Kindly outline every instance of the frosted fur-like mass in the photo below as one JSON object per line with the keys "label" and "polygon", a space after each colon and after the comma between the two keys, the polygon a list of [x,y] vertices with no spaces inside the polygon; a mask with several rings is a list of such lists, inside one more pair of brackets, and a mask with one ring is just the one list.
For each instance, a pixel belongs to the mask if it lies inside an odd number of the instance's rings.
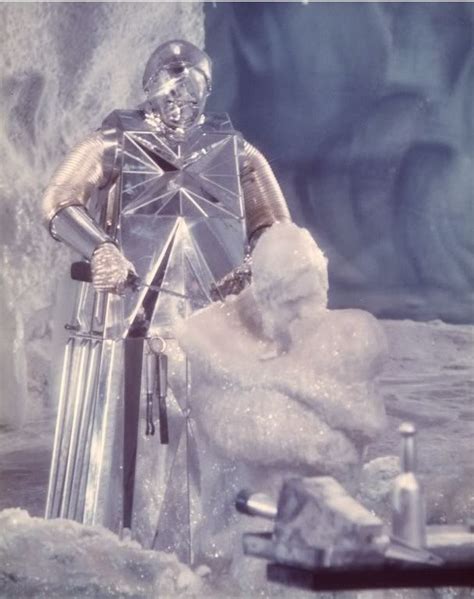
{"label": "frosted fur-like mass", "polygon": [[205,438],[206,467],[202,469],[203,516],[198,537],[202,554],[233,557],[238,568],[242,562],[235,554],[241,522],[228,513],[240,488],[250,488],[268,492],[276,498],[283,476],[332,474],[350,486],[357,477],[364,448],[379,435],[385,423],[385,411],[374,381],[386,352],[385,337],[375,318],[359,310],[327,310],[327,266],[325,257],[307,231],[292,224],[278,224],[263,234],[253,253],[253,283],[239,295],[207,307],[179,325],[178,338],[190,359],[193,384],[193,414],[199,434]]}
{"label": "frosted fur-like mass", "polygon": [[377,322],[370,314],[357,310],[329,311],[326,307],[327,285],[326,259],[307,231],[289,223],[275,226],[261,237],[254,252],[254,279],[252,285],[238,296],[206,308],[181,324],[179,332],[180,341],[190,357],[196,387],[195,416],[216,452],[230,459],[242,460],[252,465],[289,467],[317,472],[340,473],[359,462],[360,453],[368,442],[376,438],[384,426],[384,409],[375,387],[374,378],[379,370],[386,350],[384,337]]}
{"label": "frosted fur-like mass", "polygon": [[[279,287],[279,291],[284,293],[287,288],[287,293],[293,297],[303,296],[312,294],[321,297],[321,303],[326,306],[328,289],[327,260],[322,251],[316,244],[308,231],[300,228],[293,223],[277,223],[262,234],[252,256],[254,279],[254,289],[257,295],[262,294],[265,289]],[[287,287],[291,281],[292,289]],[[311,276],[305,277],[306,272]]]}

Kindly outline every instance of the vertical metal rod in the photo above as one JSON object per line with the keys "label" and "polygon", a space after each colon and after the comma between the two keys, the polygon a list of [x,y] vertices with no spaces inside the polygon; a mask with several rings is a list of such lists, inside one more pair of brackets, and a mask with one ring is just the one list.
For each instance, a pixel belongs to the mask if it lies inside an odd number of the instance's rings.
{"label": "vertical metal rod", "polygon": [[60,513],[60,517],[70,517],[70,512],[69,508],[76,460],[76,454],[81,412],[83,407],[86,367],[88,362],[89,348],[89,344],[88,340],[81,340],[79,344],[78,353],[78,362],[75,374],[76,380],[76,384],[74,388],[70,389],[69,400],[71,402],[72,418],[69,434],[68,452],[65,456],[65,468],[63,492]]}
{"label": "vertical metal rod", "polygon": [[91,445],[92,433],[96,416],[96,407],[98,395],[98,390],[97,390],[100,371],[102,345],[99,350],[98,352],[95,377],[94,385],[90,405],[90,414],[87,420],[87,428],[85,432],[86,436],[84,450],[84,459],[80,474],[80,483],[77,500],[76,513],[78,521],[85,522],[86,499],[89,477],[90,465],[92,457],[91,454]]}
{"label": "vertical metal rod", "polygon": [[159,417],[160,441],[161,444],[169,444],[168,420],[166,400],[167,395],[168,377],[168,360],[167,355],[163,353],[159,353],[156,357],[156,388],[158,397]]}
{"label": "vertical metal rod", "polygon": [[84,523],[92,525],[96,524],[97,510],[97,504],[99,493],[99,488],[103,464],[102,464],[104,445],[104,437],[107,429],[105,419],[110,398],[110,393],[109,391],[112,365],[114,362],[116,347],[116,342],[111,340],[104,340],[102,352],[100,359],[99,372],[99,378],[97,382],[97,395],[91,435],[89,468],[88,479],[85,498],[84,515]]}
{"label": "vertical metal rod", "polygon": [[146,425],[145,436],[152,436],[155,434],[155,430],[153,408],[153,397],[155,385],[155,364],[156,360],[155,356],[152,352],[148,351],[145,357],[145,374],[146,396]]}
{"label": "vertical metal rod", "polygon": [[140,417],[140,408],[142,381],[142,373],[147,364],[143,365],[144,355],[144,339],[128,337],[125,341],[124,358],[125,369],[124,376],[124,428],[123,459],[123,527],[132,529],[134,495],[135,491],[135,479],[137,454],[139,450],[139,430],[142,424]]}
{"label": "vertical metal rod", "polygon": [[96,292],[95,294],[93,312],[92,331],[99,332],[103,330],[106,309],[105,308],[106,298],[107,294],[103,292]]}
{"label": "vertical metal rod", "polygon": [[66,473],[67,463],[70,447],[71,433],[74,414],[74,392],[78,383],[78,365],[81,356],[80,347],[80,341],[76,338],[74,341],[74,346],[69,367],[69,375],[67,388],[65,388],[65,413],[64,418],[61,444],[59,448],[58,461],[58,465],[56,481],[56,492],[52,508],[54,513],[58,517],[62,516],[64,501],[64,485]]}
{"label": "vertical metal rod", "polygon": [[71,496],[68,517],[82,521],[83,507],[83,495],[80,490],[83,488],[83,482],[84,474],[87,473],[87,462],[90,458],[87,451],[89,434],[93,409],[94,399],[96,392],[97,370],[100,353],[101,341],[91,341],[89,345],[88,354],[88,361],[86,373],[86,383],[78,427],[77,440],[75,455],[74,470],[74,475],[71,490]]}
{"label": "vertical metal rod", "polygon": [[84,310],[87,298],[88,293],[92,287],[87,283],[81,283],[76,297],[76,302],[74,312],[75,316],[73,321],[75,326],[79,327],[79,330],[84,331],[88,330],[88,324],[85,315],[85,310]]}
{"label": "vertical metal rod", "polygon": [[45,518],[53,518],[58,516],[55,506],[57,505],[57,496],[58,492],[57,488],[59,464],[60,461],[61,447],[63,441],[65,420],[67,409],[67,400],[71,371],[72,356],[74,349],[74,339],[70,338],[67,342],[65,350],[61,380],[58,409],[50,472],[45,512]]}
{"label": "vertical metal rod", "polygon": [[416,430],[413,424],[408,422],[402,424],[399,429],[399,432],[402,438],[401,465],[403,472],[415,472],[417,467],[416,458],[416,442],[415,438],[416,434]]}

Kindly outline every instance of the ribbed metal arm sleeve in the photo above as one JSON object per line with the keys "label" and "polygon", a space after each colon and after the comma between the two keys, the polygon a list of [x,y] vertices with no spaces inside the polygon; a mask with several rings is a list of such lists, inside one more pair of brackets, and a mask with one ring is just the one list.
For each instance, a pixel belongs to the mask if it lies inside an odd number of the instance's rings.
{"label": "ribbed metal arm sleeve", "polygon": [[86,206],[88,200],[93,190],[103,185],[107,180],[104,170],[104,165],[105,142],[103,133],[99,131],[92,134],[71,149],[65,159],[56,170],[44,193],[42,203],[44,217],[49,224],[56,214],[62,209],[69,206],[78,205]]}
{"label": "ribbed metal arm sleeve", "polygon": [[247,225],[247,232],[249,241],[252,245],[252,237],[258,237],[258,233],[276,222],[289,222],[291,219],[287,204],[277,180],[269,164],[261,152],[244,140],[244,157],[240,172],[241,183],[244,197]]}

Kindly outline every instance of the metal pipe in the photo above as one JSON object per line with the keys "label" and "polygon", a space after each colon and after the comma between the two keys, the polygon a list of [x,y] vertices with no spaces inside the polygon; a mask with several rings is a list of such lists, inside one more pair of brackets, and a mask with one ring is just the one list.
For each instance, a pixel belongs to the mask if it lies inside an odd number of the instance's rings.
{"label": "metal pipe", "polygon": [[276,519],[277,513],[277,506],[273,499],[264,493],[252,493],[247,490],[241,490],[238,494],[235,501],[235,508],[241,513],[252,516],[257,516],[272,520]]}
{"label": "metal pipe", "polygon": [[416,443],[415,439],[416,429],[412,423],[405,423],[400,426],[399,431],[402,437],[402,473],[395,479],[392,494],[392,536],[395,540],[399,540],[414,548],[422,548],[426,545],[425,516],[424,503],[420,486],[414,471],[416,460]]}

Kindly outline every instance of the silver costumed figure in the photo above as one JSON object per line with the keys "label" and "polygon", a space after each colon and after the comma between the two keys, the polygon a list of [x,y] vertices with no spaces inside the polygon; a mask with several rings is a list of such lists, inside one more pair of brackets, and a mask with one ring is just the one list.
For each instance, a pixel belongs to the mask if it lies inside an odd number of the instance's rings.
{"label": "silver costumed figure", "polygon": [[58,168],[44,193],[43,206],[52,237],[71,246],[82,257],[72,268],[76,294],[64,359],[46,511],[47,518],[64,517],[88,524],[101,524],[119,533],[126,527],[145,547],[176,552],[181,561],[191,562],[193,526],[199,518],[201,447],[193,416],[193,386],[186,357],[173,337],[174,323],[215,300],[239,291],[250,279],[251,250],[261,232],[275,222],[291,219],[284,198],[265,157],[234,131],[227,115],[204,114],[204,106],[211,87],[211,61],[205,53],[188,42],[177,40],[160,45],[148,60],[143,79],[146,101],[135,110],[116,110],[105,119],[100,129],[75,146]]}

